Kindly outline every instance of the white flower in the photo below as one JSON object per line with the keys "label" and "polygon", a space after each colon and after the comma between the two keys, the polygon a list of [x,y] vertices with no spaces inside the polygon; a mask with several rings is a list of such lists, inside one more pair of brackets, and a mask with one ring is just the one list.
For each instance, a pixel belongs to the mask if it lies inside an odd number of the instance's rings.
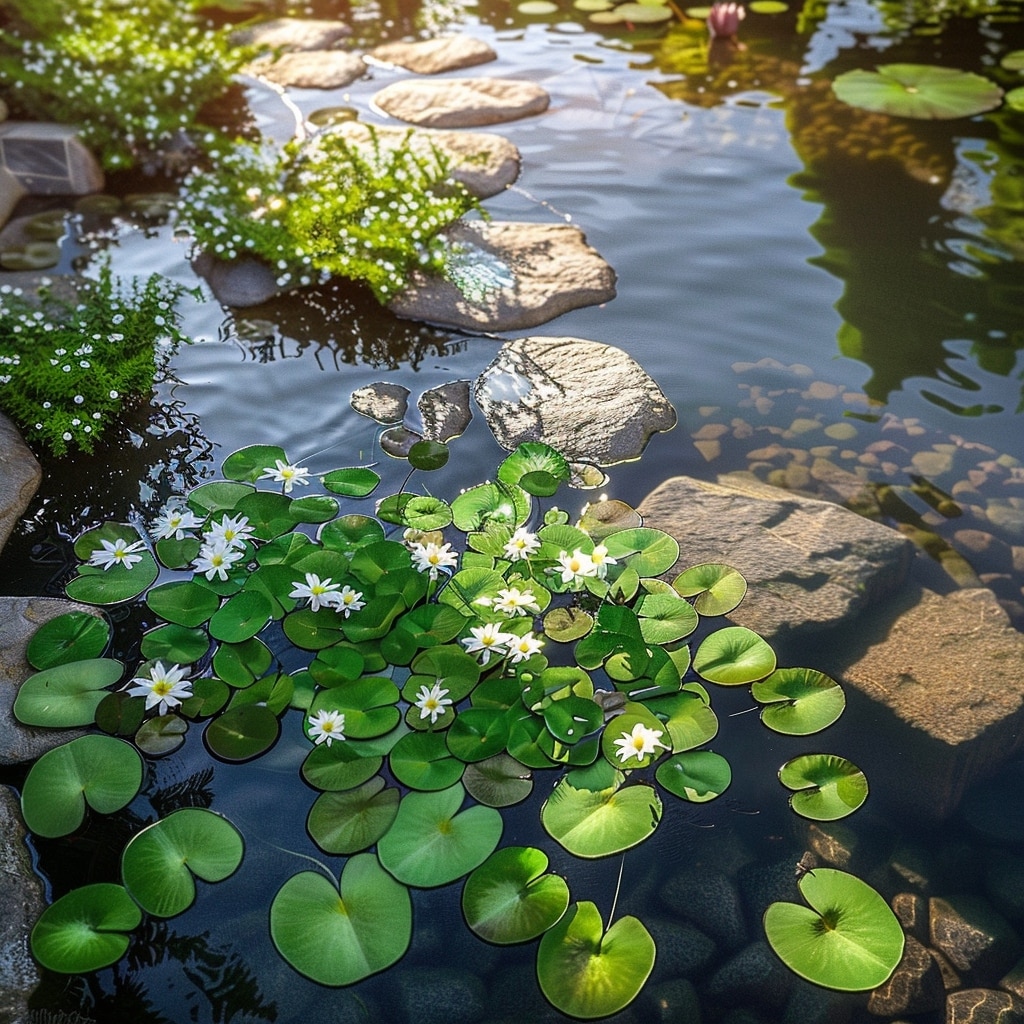
{"label": "white flower", "polygon": [[613,740],[617,748],[616,755],[622,762],[626,762],[630,757],[636,757],[638,761],[642,761],[645,756],[655,753],[657,748],[671,749],[659,741],[663,734],[662,730],[657,730],[646,727],[642,722],[637,722],[634,726],[631,733],[623,731],[620,738]]}
{"label": "white flower", "polygon": [[102,547],[93,551],[89,556],[88,564],[92,566],[101,566],[105,571],[116,565],[122,565],[129,570],[138,562],[142,561],[143,556],[135,553],[144,547],[144,543],[141,539],[130,544],[122,538],[118,538],[113,542],[101,540]]}
{"label": "white flower", "polygon": [[441,545],[431,542],[424,545],[417,542],[413,542],[409,545],[415,569],[421,572],[428,572],[431,579],[437,579],[439,569],[455,567],[458,562],[458,554],[451,550],[451,543]]}
{"label": "white flower", "polygon": [[352,612],[358,611],[364,607],[366,602],[362,600],[363,593],[355,590],[350,585],[345,585],[340,592],[330,594],[329,603],[336,612],[343,613],[346,620]]}
{"label": "white flower", "polygon": [[234,548],[241,548],[250,537],[254,528],[250,525],[247,517],[243,515],[232,517],[225,515],[220,522],[214,524],[204,534],[204,540],[208,546],[215,546],[219,544]]}
{"label": "white flower", "polygon": [[435,683],[430,689],[425,685],[420,686],[414,705],[420,709],[420,719],[430,717],[431,726],[436,722],[437,718],[444,714],[446,707],[452,705],[452,700],[446,697],[449,692],[448,688],[442,688],[439,683]]}
{"label": "white flower", "polygon": [[228,579],[228,571],[236,561],[243,557],[243,552],[225,543],[207,543],[202,546],[194,563],[195,572],[204,573],[207,579],[212,581],[215,575],[223,581]]}
{"label": "white flower", "polygon": [[276,482],[283,484],[284,493],[290,493],[295,484],[308,485],[310,481],[308,479],[309,469],[289,464],[277,458],[274,467],[266,467],[258,479],[272,479]]}
{"label": "white flower", "polygon": [[507,558],[513,561],[524,560],[541,548],[541,542],[537,535],[521,527],[516,529],[509,541],[505,544],[504,549]]}
{"label": "white flower", "polygon": [[595,577],[598,573],[598,567],[591,557],[577,548],[571,555],[563,550],[558,557],[558,561],[561,567],[561,579],[563,583],[577,582],[586,577]]}
{"label": "white flower", "polygon": [[153,528],[159,539],[171,539],[182,540],[185,536],[185,532],[201,525],[202,520],[196,517],[190,509],[168,505],[160,512],[153,522]]}
{"label": "white flower", "polygon": [[336,710],[321,710],[315,715],[308,715],[308,737],[314,741],[316,745],[325,744],[329,747],[334,739],[344,740],[344,732],[345,714]]}
{"label": "white flower", "polygon": [[186,668],[172,663],[166,669],[159,659],[150,667],[150,677],[138,676],[129,681],[128,696],[144,696],[146,700],[146,711],[156,706],[160,715],[164,715],[171,709],[180,705],[183,699],[192,697],[192,682],[184,679]]}
{"label": "white flower", "polygon": [[541,650],[544,642],[539,638],[535,637],[531,631],[521,637],[517,637],[509,642],[507,646],[511,663],[515,664],[526,660]]}
{"label": "white flower", "polygon": [[608,566],[617,564],[617,559],[608,555],[606,546],[602,544],[598,544],[594,549],[590,557],[596,569],[596,575],[600,578],[605,578]]}
{"label": "white flower", "polygon": [[531,590],[521,591],[517,588],[513,587],[498,590],[498,598],[483,597],[476,599],[475,603],[491,607],[511,617],[524,616],[530,613],[539,614],[540,609]]}
{"label": "white flower", "polygon": [[460,642],[466,646],[467,653],[483,652],[482,664],[486,664],[490,657],[491,653],[496,653],[500,657],[506,653],[506,647],[509,642],[516,642],[519,638],[515,634],[503,632],[499,623],[489,623],[478,627],[471,627],[471,637],[462,638]]}
{"label": "white flower", "polygon": [[338,596],[335,592],[339,590],[340,584],[333,583],[331,578],[320,579],[318,575],[311,573],[305,573],[305,584],[294,580],[292,584],[293,588],[288,597],[298,599],[308,599],[310,603],[309,607],[313,612],[317,611],[322,607],[331,607]]}

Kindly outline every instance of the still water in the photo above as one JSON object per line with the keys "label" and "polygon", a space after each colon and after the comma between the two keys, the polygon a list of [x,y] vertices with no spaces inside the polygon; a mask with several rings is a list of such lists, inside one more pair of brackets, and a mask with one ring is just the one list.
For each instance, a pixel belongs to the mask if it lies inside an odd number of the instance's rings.
{"label": "still water", "polygon": [[[427,10],[356,8],[357,35],[369,43],[410,32],[416,16],[461,27],[493,45],[499,61],[467,72],[532,79],[552,94],[548,114],[499,127],[523,155],[518,185],[484,204],[496,220],[570,221],[618,272],[618,296],[603,307],[578,310],[529,333],[588,338],[623,348],[656,379],[678,411],[677,429],[654,438],[641,462],[613,468],[607,493],[634,503],[673,474],[707,477],[738,468],[780,472],[812,494],[816,481],[792,469],[808,450],[901,493],[913,514],[951,541],[953,528],[906,491],[914,467],[947,493],[976,461],[1004,454],[1024,458],[1021,350],[1024,346],[1024,115],[1003,111],[949,122],[903,121],[884,131],[832,98],[827,83],[843,70],[897,62],[939,63],[988,74],[1008,88],[1016,84],[997,61],[1024,44],[1020,3],[960,7],[915,30],[903,6],[823,2],[773,15],[750,14],[740,30],[747,49],[710,64],[700,22],[597,31],[566,2],[553,16],[525,17],[508,4],[488,0],[476,6]],[[228,315],[211,298],[184,302],[185,328],[196,340],[178,354],[153,407],[134,416],[135,447],[53,468],[23,533],[12,539],[1,568],[11,592],[36,593],[61,571],[57,533],[138,507],[149,513],[170,493],[200,481],[232,450],[252,443],[279,444],[316,472],[379,458],[374,427],[347,404],[352,390],[382,379],[404,384],[415,393],[449,380],[475,378],[495,356],[502,338],[459,335],[397,320],[348,290],[331,289]],[[181,784],[233,819],[248,839],[245,866],[180,917],[154,926],[122,965],[84,981],[48,982],[37,1005],[111,1021],[361,1020],[352,993],[378,1009],[393,1007],[403,981],[390,972],[341,993],[304,982],[275,954],[266,931],[268,899],[298,864],[292,852],[323,858],[304,833],[309,796],[295,775],[306,745],[288,723],[275,751],[248,766],[212,766],[198,738],[156,768],[151,790]],[[667,815],[654,840],[627,858],[621,905],[642,916],[675,867],[756,856],[773,873],[800,853],[770,768],[790,754],[748,716],[735,719],[715,747],[733,760],[737,780],[724,807],[692,815]],[[496,1013],[535,999],[531,950],[500,952],[475,940],[460,922],[456,887],[417,894],[414,946],[401,967],[430,973],[456,962],[486,978]],[[173,225],[115,224],[110,249],[116,273],[160,272],[193,288],[197,283]],[[499,451],[479,417],[460,441],[444,484],[453,490],[490,476]],[[568,875],[575,898],[592,899],[608,913],[619,863],[563,862],[546,842],[553,869]],[[292,91],[302,113],[348,104],[373,124],[372,94],[398,74],[374,68],[369,77],[338,93]],[[55,889],[114,873],[100,825],[89,839],[88,880],[62,849],[40,850]],[[254,84],[248,95],[257,125],[284,139],[293,123],[276,95]],[[540,793],[508,820],[503,845],[535,840]],[[1020,626],[1019,573],[989,581]],[[980,485],[979,508],[1002,507],[1017,494],[1005,480]],[[873,444],[896,437],[906,453],[889,467],[867,457]],[[863,828],[896,843],[893,825],[864,813]],[[787,451],[770,466],[751,454],[778,440]],[[747,709],[740,697],[715,697],[720,718]],[[992,532],[1009,544],[1024,545],[1010,516]],[[970,835],[951,825],[942,840],[955,846]],[[782,1020],[781,1009],[760,1007],[762,1021]]]}

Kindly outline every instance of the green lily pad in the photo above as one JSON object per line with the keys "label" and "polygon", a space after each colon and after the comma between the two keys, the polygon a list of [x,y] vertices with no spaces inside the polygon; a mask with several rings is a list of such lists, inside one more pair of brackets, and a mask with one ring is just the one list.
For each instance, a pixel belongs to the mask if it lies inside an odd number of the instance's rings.
{"label": "green lily pad", "polygon": [[279,736],[280,724],[276,715],[266,706],[259,704],[245,704],[231,708],[210,722],[204,733],[204,740],[211,752],[225,761],[238,763],[257,757],[272,747]]}
{"label": "green lily pad", "polygon": [[1003,90],[993,82],[981,76],[954,68],[916,64],[889,64],[878,66],[874,72],[857,69],[838,75],[833,84],[834,92],[841,101],[859,108],[893,115],[919,119],[949,119],[974,115],[998,107],[1002,100]]}
{"label": "green lily pad", "polygon": [[220,606],[220,599],[212,591],[191,581],[175,581],[153,588],[146,594],[146,602],[150,609],[167,621],[188,628],[198,627],[207,621]]}
{"label": "green lily pad", "polygon": [[23,816],[32,833],[49,838],[67,835],[78,829],[84,820],[87,806],[101,814],[109,814],[126,806],[141,789],[143,769],[141,757],[130,744],[110,736],[96,734],[81,737],[47,752],[35,762],[24,783],[21,800]]}
{"label": "green lily pad", "polygon": [[239,643],[256,635],[271,617],[271,604],[264,595],[256,591],[245,590],[233,596],[211,617],[209,625],[210,634],[214,639],[231,643]]}
{"label": "green lily pad", "polygon": [[774,731],[789,735],[809,735],[826,728],[839,718],[845,708],[845,695],[840,685],[823,673],[805,668],[783,668],[775,671],[767,678],[752,685],[751,693],[755,700],[766,705],[761,714],[761,721]]}
{"label": "green lily pad", "polygon": [[97,659],[106,648],[111,636],[110,627],[103,618],[84,612],[76,611],[59,615],[42,625],[33,635],[26,649],[26,658],[30,665],[39,671],[73,662]]}
{"label": "green lily pad", "polygon": [[545,932],[561,918],[568,906],[570,897],[568,886],[560,876],[547,874],[548,858],[542,851],[531,847],[509,847],[496,851],[467,878],[462,895],[462,907],[467,924],[480,938],[496,944],[509,944],[529,941]]}
{"label": "green lily pad", "polygon": [[[503,483],[522,486],[527,492],[537,496],[549,496],[554,494],[561,482],[569,479],[570,469],[568,461],[555,449],[541,442],[523,442],[517,446],[498,467],[497,476]],[[546,14],[557,12],[558,6],[545,0],[537,0],[547,6],[545,10],[524,10],[524,5],[520,4],[517,9],[522,13]]]}
{"label": "green lily pad", "polygon": [[135,742],[139,749],[151,757],[161,757],[173,752],[183,745],[188,728],[188,723],[174,713],[147,719],[136,732]]}
{"label": "green lily pad", "polygon": [[783,13],[789,9],[789,5],[781,0],[754,0],[748,5],[751,12],[762,14],[776,14]]}
{"label": "green lily pad", "polygon": [[776,656],[769,644],[757,634],[745,627],[732,626],[720,629],[706,637],[701,643],[693,657],[693,668],[703,678],[721,685],[740,685],[750,683],[769,675],[776,668]]}
{"label": "green lily pad", "polygon": [[868,784],[863,772],[847,759],[832,754],[806,754],[788,761],[779,771],[780,782],[789,789],[796,791],[790,799],[791,808],[801,816],[820,821],[833,821],[849,815],[863,804],[868,795]]}
{"label": "green lily pad", "polygon": [[160,661],[171,662],[181,665],[187,665],[197,661],[207,653],[210,645],[209,638],[203,629],[186,627],[171,623],[158,627],[146,633],[142,640],[141,652],[148,661]]}
{"label": "green lily pad", "polygon": [[107,694],[107,688],[118,681],[125,671],[122,663],[112,659],[88,659],[54,666],[32,675],[19,688],[13,707],[14,716],[25,725],[68,728],[92,724],[98,706]]}
{"label": "green lily pad", "polygon": [[730,785],[732,776],[728,761],[722,756],[710,751],[689,751],[675,755],[659,765],[656,774],[657,781],[674,795],[693,803],[707,802],[720,796]]}
{"label": "green lily pad", "polygon": [[672,10],[666,6],[657,6],[641,3],[627,3],[619,5],[616,10],[620,17],[631,23],[638,24],[650,24],[668,21],[674,17]]}
{"label": "green lily pad", "polygon": [[[79,574],[66,585],[65,592],[69,598],[86,604],[105,605],[118,604],[135,598],[147,590],[157,579],[159,571],[156,561],[148,551],[140,550],[141,560],[129,569],[122,565],[116,565],[108,569],[85,564],[79,567]],[[137,537],[133,530],[129,536]]]}
{"label": "green lily pad", "polygon": [[635,606],[643,639],[649,644],[664,644],[673,642],[689,635],[698,625],[698,615],[689,602],[674,594],[663,594],[655,593],[642,596]]}
{"label": "green lily pad", "polygon": [[690,689],[685,689],[678,693],[655,699],[646,703],[648,710],[664,720],[673,751],[677,753],[692,749],[710,741],[717,734],[719,726],[718,718],[706,698]]}
{"label": "green lily pad", "polygon": [[674,590],[682,596],[694,598],[693,607],[701,615],[713,616],[726,614],[735,609],[741,602],[747,590],[746,579],[735,569],[723,563],[703,563],[686,569],[676,577],[672,584]]}
{"label": "green lily pad", "polygon": [[470,796],[482,804],[496,808],[510,806],[520,802],[531,794],[533,787],[532,771],[507,753],[499,753],[494,756],[467,766],[462,776],[462,782]]}
{"label": "green lily pad", "polygon": [[445,735],[447,747],[456,758],[467,763],[481,761],[502,751],[507,743],[509,725],[505,711],[487,708],[470,708],[458,713]]}
{"label": "green lily pad", "polygon": [[573,905],[540,941],[537,957],[537,974],[541,990],[550,1002],[561,1011],[577,1018],[592,1019],[611,1015],[624,1008],[637,996],[653,969],[655,954],[655,942],[639,920],[631,916],[620,917],[605,932],[600,913],[594,903],[582,901]]}
{"label": "green lily pad", "polygon": [[270,935],[279,953],[296,971],[321,984],[335,986],[349,985],[387,968],[399,960],[408,948],[412,930],[412,908],[408,890],[383,870],[374,855],[362,852],[347,860],[339,884],[317,872],[305,871],[289,878],[274,897],[270,913]]}
{"label": "green lily pad", "polygon": [[1000,66],[1008,70],[1024,71],[1024,48],[1006,53],[1000,61]]}
{"label": "green lily pad", "polygon": [[830,868],[815,868],[800,879],[798,888],[810,907],[779,902],[770,905],[764,915],[764,929],[769,944],[786,965],[798,975],[818,985],[842,991],[868,991],[884,983],[893,973],[903,954],[905,939],[902,927],[884,899],[863,881],[845,872]]}
{"label": "green lily pad", "polygon": [[402,716],[396,705],[399,698],[399,690],[391,680],[377,676],[370,676],[320,693],[314,698],[309,711],[314,714],[321,710],[337,710],[345,715],[345,737],[363,739],[384,735],[394,728]]}
{"label": "green lily pad", "polygon": [[[633,568],[642,577],[654,577],[669,570],[679,558],[679,546],[676,540],[663,531],[641,527],[619,531],[608,536],[604,541],[609,555]],[[622,10],[621,6],[615,10],[619,14]]]}
{"label": "green lily pad", "polygon": [[556,642],[570,642],[586,635],[592,630],[594,621],[591,615],[585,611],[574,606],[570,607],[553,607],[544,615],[544,634]]}
{"label": "green lily pad", "polygon": [[130,942],[129,933],[141,923],[143,913],[122,886],[110,883],[97,883],[72,890],[45,909],[32,931],[30,941],[32,954],[43,967],[53,971],[68,974],[85,974],[105,967],[118,961],[125,953]]}
{"label": "green lily pad", "polygon": [[222,471],[226,479],[251,483],[256,481],[267,469],[275,467],[277,460],[288,465],[288,458],[284,450],[278,446],[252,445],[231,453],[223,462]]}
{"label": "green lily pad", "polygon": [[1018,87],[1007,92],[1005,96],[1005,103],[1007,107],[1019,112],[1024,112],[1024,87]]}
{"label": "green lily pad", "polygon": [[516,8],[518,12],[526,15],[537,16],[542,16],[555,13],[559,10],[558,5],[548,0],[523,0]]}
{"label": "green lily pad", "polygon": [[463,492],[451,503],[455,526],[464,532],[483,530],[489,523],[501,524],[514,528],[525,522],[528,517],[531,505],[531,497],[518,485],[499,483],[478,485]]}
{"label": "green lily pad", "polygon": [[324,487],[333,493],[348,497],[360,498],[365,497],[372,493],[380,483],[381,477],[372,470],[361,467],[355,467],[332,471],[320,478]]}
{"label": "green lily pad", "polygon": [[450,455],[450,449],[448,445],[440,441],[430,440],[421,440],[411,447],[408,456],[408,461],[413,468],[424,471],[435,471],[445,466],[448,462]]}
{"label": "green lily pad", "polygon": [[324,792],[314,803],[307,818],[307,827],[316,844],[328,854],[348,855],[366,850],[380,839],[391,826],[397,814],[400,794],[397,788],[386,787],[383,779],[377,775],[356,788],[341,792]]}
{"label": "green lily pad", "polygon": [[389,764],[394,777],[410,788],[424,791],[445,790],[459,781],[465,768],[464,763],[452,755],[446,744],[444,734],[439,732],[410,732],[396,743],[389,756]]}
{"label": "green lily pad", "polygon": [[361,547],[376,543],[384,540],[383,528],[379,521],[371,517],[358,514],[349,514],[324,525],[318,533],[317,538],[326,548],[338,551],[348,557]]}
{"label": "green lily pad", "polygon": [[211,883],[222,881],[234,873],[241,862],[244,848],[242,836],[231,822],[212,811],[202,808],[183,808],[148,826],[133,836],[123,851],[121,864],[122,878],[127,890],[144,911],[158,917],[172,917],[184,911],[194,902],[196,895],[194,876]]}
{"label": "green lily pad", "polygon": [[463,785],[457,783],[448,789],[430,793],[412,792],[403,797],[394,824],[378,844],[378,856],[385,869],[404,884],[425,888],[448,884],[476,868],[491,854],[499,842],[503,827],[502,817],[495,809],[478,805],[459,811],[465,796]]}
{"label": "green lily pad", "polygon": [[340,506],[337,500],[323,495],[309,495],[293,499],[288,509],[288,513],[296,523],[318,524],[325,523],[333,519],[338,513]]}
{"label": "green lily pad", "polygon": [[363,750],[365,743],[361,741],[347,741],[339,743],[325,744],[313,747],[303,763],[301,773],[304,780],[315,788],[324,791],[342,791],[359,786],[378,773],[383,763],[383,757]]}

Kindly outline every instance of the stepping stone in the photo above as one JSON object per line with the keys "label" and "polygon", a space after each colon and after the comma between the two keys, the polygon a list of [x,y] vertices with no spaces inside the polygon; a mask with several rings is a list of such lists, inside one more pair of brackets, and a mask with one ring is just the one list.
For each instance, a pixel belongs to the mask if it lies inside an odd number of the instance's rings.
{"label": "stepping stone", "polygon": [[509,331],[535,327],[571,310],[608,301],[615,296],[615,272],[586,241],[582,232],[571,225],[473,221],[458,224],[445,231],[455,251],[449,265],[449,277],[414,273],[408,288],[388,306],[398,316],[466,330]]}
{"label": "stepping stone", "polygon": [[361,57],[347,52],[332,50],[310,50],[306,51],[285,53],[276,59],[264,58],[251,63],[244,69],[245,73],[264,78],[280,86],[313,89],[336,89],[345,87],[363,76],[367,69]]}
{"label": "stepping stone", "polygon": [[57,124],[17,121],[0,122],[0,165],[31,195],[82,195],[103,190],[104,174],[94,155],[80,139],[76,128]]}
{"label": "stepping stone", "polygon": [[541,113],[547,109],[550,101],[549,94],[540,86],[530,81],[498,78],[464,78],[440,80],[421,79],[394,82],[378,92],[373,99],[374,104],[389,115],[416,125],[438,128],[462,128],[502,123]]}
{"label": "stepping stone", "polygon": [[0,549],[2,549],[20,518],[28,507],[42,480],[42,471],[34,456],[25,444],[18,430],[8,418],[0,412]]}
{"label": "stepping stone", "polygon": [[192,259],[192,266],[197,275],[205,280],[217,301],[226,307],[243,308],[259,305],[288,290],[277,285],[277,275],[267,263],[252,257],[243,256],[231,261],[218,260],[205,252],[200,252]]}
{"label": "stepping stone", "polygon": [[487,43],[469,36],[457,35],[413,42],[399,42],[384,44],[375,48],[366,55],[370,61],[404,68],[415,73],[428,75],[470,67],[496,60],[498,55]]}
{"label": "stepping stone", "polygon": [[353,30],[347,25],[337,20],[319,19],[279,18],[235,30],[230,35],[231,44],[238,47],[253,46],[262,49],[285,51],[329,50],[340,41],[350,36]]}
{"label": "stepping stone", "polygon": [[17,204],[23,196],[27,194],[26,190],[17,177],[4,167],[0,165],[0,229],[8,221]]}

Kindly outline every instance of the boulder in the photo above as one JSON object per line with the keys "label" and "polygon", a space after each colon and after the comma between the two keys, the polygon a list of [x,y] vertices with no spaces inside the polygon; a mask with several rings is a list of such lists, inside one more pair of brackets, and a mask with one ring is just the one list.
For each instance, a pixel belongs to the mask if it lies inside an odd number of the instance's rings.
{"label": "boulder", "polygon": [[308,19],[283,17],[236,29],[230,35],[230,44],[240,47],[251,47],[286,52],[320,50],[328,50],[351,35],[352,29],[341,21],[326,19]]}
{"label": "boulder", "polygon": [[969,974],[976,978],[1001,976],[1017,961],[1024,949],[1019,938],[1006,920],[986,898],[966,894],[943,898],[933,897],[929,902],[930,944],[944,954],[957,971]]}
{"label": "boulder", "polygon": [[1024,1001],[1010,993],[988,989],[966,989],[948,994],[946,1004],[946,1024],[1024,1024]]}
{"label": "boulder", "polygon": [[586,241],[582,232],[571,225],[475,221],[456,224],[445,232],[456,250],[448,268],[448,277],[414,272],[406,290],[388,305],[397,316],[465,330],[508,331],[526,329],[541,325],[568,311],[609,301],[615,296],[615,272]]}
{"label": "boulder", "polygon": [[418,74],[428,75],[457,70],[490,62],[497,59],[495,51],[485,42],[466,35],[453,35],[412,42],[394,42],[381,45],[371,50],[367,56],[373,62],[400,67]]}
{"label": "boulder", "polygon": [[462,128],[504,123],[544,112],[551,101],[548,92],[534,82],[499,78],[459,78],[440,80],[420,79],[396,81],[377,92],[373,98],[374,104],[390,116],[421,126],[437,128]]}
{"label": "boulder", "polygon": [[794,977],[765,941],[759,940],[744,948],[713,973],[706,986],[706,995],[709,1003],[725,1006],[748,1005],[757,1006],[759,1010],[780,1009],[786,1002],[794,982]]}
{"label": "boulder", "polygon": [[354,82],[366,73],[366,66],[361,57],[347,52],[332,50],[307,50],[285,53],[276,58],[262,58],[245,67],[245,73],[260,77],[285,88],[290,87],[312,89],[340,89]]}
{"label": "boulder", "polygon": [[928,950],[914,938],[908,935],[903,955],[892,976],[882,985],[871,991],[868,1002],[868,1011],[876,1016],[891,1017],[903,1014],[929,1013],[943,1007],[946,995],[941,972],[937,963]]}
{"label": "boulder", "polygon": [[30,195],[82,195],[103,190],[105,180],[103,171],[92,152],[81,140],[75,127],[57,124],[17,121],[0,122],[0,163]]}
{"label": "boulder", "polygon": [[244,256],[229,262],[216,259],[207,253],[201,252],[194,257],[192,264],[194,271],[205,280],[217,301],[227,307],[244,308],[261,304],[288,290],[278,285],[276,275],[270,266],[259,259]]}
{"label": "boulder", "polygon": [[[566,458],[607,465],[638,458],[653,433],[670,429],[675,424],[675,411],[658,386],[628,354],[612,346],[576,338],[538,336],[508,341],[474,383],[474,397],[499,444],[510,451],[523,441],[540,441],[557,448]],[[580,417],[580,408],[587,409],[587,418]]]}
{"label": "boulder", "polygon": [[0,551],[2,549],[20,518],[27,508],[42,481],[42,470],[32,453],[25,444],[19,432],[7,417],[0,413]]}
{"label": "boulder", "polygon": [[19,179],[4,166],[0,166],[0,229],[6,223],[20,200],[27,192]]}

